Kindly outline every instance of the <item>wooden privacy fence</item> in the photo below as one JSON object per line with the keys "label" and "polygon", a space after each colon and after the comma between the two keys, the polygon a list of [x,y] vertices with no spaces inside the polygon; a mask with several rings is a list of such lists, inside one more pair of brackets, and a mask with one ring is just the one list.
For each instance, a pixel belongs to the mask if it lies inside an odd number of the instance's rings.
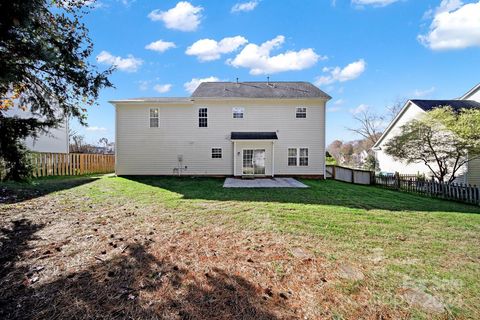
{"label": "wooden privacy fence", "polygon": [[31,158],[33,166],[33,176],[36,177],[53,176],[76,175],[103,173],[111,173],[115,171],[115,155],[93,154],[85,154],[71,153],[67,154],[61,153],[32,153]]}
{"label": "wooden privacy fence", "polygon": [[363,170],[355,169],[333,165],[326,165],[326,178],[357,184],[369,185],[374,183],[374,172]]}
{"label": "wooden privacy fence", "polygon": [[421,194],[429,196],[468,203],[473,204],[480,205],[480,188],[475,185],[471,185],[454,183],[441,183],[433,180],[429,180],[420,175],[408,175],[396,173],[395,175],[386,176],[384,175],[377,175],[375,178],[375,183],[380,186],[391,189],[404,191]]}

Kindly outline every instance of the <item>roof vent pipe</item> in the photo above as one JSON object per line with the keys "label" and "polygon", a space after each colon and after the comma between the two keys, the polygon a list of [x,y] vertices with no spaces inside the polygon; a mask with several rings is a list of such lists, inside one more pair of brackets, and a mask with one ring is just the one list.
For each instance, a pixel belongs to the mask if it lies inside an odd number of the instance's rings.
{"label": "roof vent pipe", "polygon": [[270,80],[269,82],[270,78],[269,75],[268,77],[267,75],[267,85],[270,85]]}

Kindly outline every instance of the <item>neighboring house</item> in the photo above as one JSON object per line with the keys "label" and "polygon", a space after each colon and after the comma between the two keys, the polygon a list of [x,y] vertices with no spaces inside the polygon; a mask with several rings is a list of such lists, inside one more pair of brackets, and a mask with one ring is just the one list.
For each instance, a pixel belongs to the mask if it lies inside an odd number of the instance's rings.
{"label": "neighboring house", "polygon": [[325,104],[331,97],[310,83],[304,82],[206,82],[201,84],[189,98],[145,98],[110,101],[116,108],[116,175],[201,175],[224,176],[305,176],[321,178],[325,177]]}
{"label": "neighboring house", "polygon": [[360,167],[365,165],[367,159],[369,154],[367,150],[363,150],[359,152],[352,155],[355,164],[356,163]]}
{"label": "neighboring house", "polygon": [[[36,138],[29,137],[24,141],[26,146],[29,150],[37,152],[60,153],[68,153],[69,151],[68,119],[66,119],[56,128],[50,128],[47,133],[39,133]],[[27,118],[38,117],[30,112],[30,111],[17,108],[12,109],[7,111],[6,115],[11,117],[15,116],[21,118]]]}
{"label": "neighboring house", "polygon": [[[394,119],[389,125],[373,148],[377,159],[380,171],[389,173],[398,172],[406,174],[425,174],[431,177],[431,172],[425,164],[421,163],[406,164],[405,162],[395,160],[384,152],[384,147],[389,140],[400,133],[401,127],[410,121],[419,117],[424,113],[435,108],[448,105],[455,110],[459,110],[463,108],[480,108],[480,85],[478,85],[460,98],[453,100],[409,100]],[[480,159],[475,159],[463,166],[455,182],[480,185]]]}

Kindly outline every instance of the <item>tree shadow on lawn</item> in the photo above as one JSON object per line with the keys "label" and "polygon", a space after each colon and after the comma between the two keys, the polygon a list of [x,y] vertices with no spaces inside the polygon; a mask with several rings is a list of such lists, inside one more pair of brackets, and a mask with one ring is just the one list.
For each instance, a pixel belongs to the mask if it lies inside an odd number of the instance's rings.
{"label": "tree shadow on lawn", "polygon": [[124,176],[123,178],[140,183],[174,192],[182,195],[186,199],[197,199],[227,201],[271,202],[301,204],[328,205],[370,210],[377,209],[393,211],[415,211],[438,212],[480,213],[480,207],[412,194],[384,189],[378,187],[357,185],[331,180],[301,180],[310,187],[301,189],[291,188],[223,188],[224,179],[216,178],[170,177],[135,176]]}
{"label": "tree shadow on lawn", "polygon": [[[291,319],[296,317],[281,299],[263,298],[261,289],[242,277],[227,273],[219,269],[200,274],[178,266],[167,258],[158,258],[148,252],[148,246],[130,242],[128,249],[108,260],[101,261],[80,271],[73,271],[53,281],[42,283],[42,271],[37,271],[40,281],[36,283],[28,282],[28,269],[15,267],[15,262],[32,249],[27,245],[28,241],[34,239],[34,233],[42,227],[23,220],[14,223],[12,230],[3,229],[2,264],[9,266],[2,271],[0,291],[0,318],[6,319],[147,319]],[[55,263],[55,267],[59,267],[63,262],[60,252]]]}
{"label": "tree shadow on lawn", "polygon": [[7,204],[17,203],[46,195],[58,191],[74,188],[98,180],[101,176],[56,176],[52,177],[38,178],[27,182],[9,182],[11,181],[3,182],[0,186],[0,204],[4,203]]}

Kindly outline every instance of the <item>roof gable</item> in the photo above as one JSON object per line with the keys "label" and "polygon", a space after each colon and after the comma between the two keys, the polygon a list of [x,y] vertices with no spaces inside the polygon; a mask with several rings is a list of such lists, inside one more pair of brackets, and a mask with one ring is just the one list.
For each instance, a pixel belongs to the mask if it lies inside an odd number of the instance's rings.
{"label": "roof gable", "polygon": [[330,96],[309,82],[202,82],[192,94],[192,98],[274,98],[290,98],[294,99],[309,98],[316,98],[331,99]]}
{"label": "roof gable", "polygon": [[476,93],[480,91],[480,83],[474,87],[465,94],[460,98],[461,100],[468,99]]}

